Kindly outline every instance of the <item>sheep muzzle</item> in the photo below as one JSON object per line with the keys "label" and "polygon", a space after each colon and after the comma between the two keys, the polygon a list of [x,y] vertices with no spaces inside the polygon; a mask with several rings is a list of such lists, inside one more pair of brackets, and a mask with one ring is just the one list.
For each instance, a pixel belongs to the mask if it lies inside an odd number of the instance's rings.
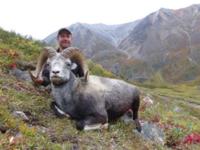
{"label": "sheep muzzle", "polygon": [[56,76],[52,76],[51,78],[51,82],[55,85],[60,85],[67,82],[67,80],[64,80],[60,77]]}

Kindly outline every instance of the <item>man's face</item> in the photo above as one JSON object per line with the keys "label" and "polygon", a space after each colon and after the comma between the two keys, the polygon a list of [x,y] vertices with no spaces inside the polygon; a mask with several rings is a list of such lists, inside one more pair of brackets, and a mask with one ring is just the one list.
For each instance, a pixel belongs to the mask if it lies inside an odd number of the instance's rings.
{"label": "man's face", "polygon": [[72,42],[72,36],[69,34],[65,33],[61,33],[58,37],[57,39],[58,41],[59,47],[63,49],[70,47]]}

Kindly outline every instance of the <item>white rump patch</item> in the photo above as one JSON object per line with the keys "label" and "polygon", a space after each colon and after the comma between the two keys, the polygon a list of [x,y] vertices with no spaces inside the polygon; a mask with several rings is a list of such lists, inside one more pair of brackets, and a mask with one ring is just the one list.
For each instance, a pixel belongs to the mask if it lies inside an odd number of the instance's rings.
{"label": "white rump patch", "polygon": [[108,129],[108,123],[104,123],[106,124],[100,124],[86,125],[84,127],[84,131],[94,130],[103,129]]}

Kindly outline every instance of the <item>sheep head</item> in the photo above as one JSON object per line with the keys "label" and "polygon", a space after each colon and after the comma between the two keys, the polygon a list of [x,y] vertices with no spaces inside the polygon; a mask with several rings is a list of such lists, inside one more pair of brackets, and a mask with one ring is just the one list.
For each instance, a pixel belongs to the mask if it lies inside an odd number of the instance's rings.
{"label": "sheep head", "polygon": [[60,53],[56,53],[56,51],[52,49],[48,49],[48,59],[50,67],[50,78],[51,82],[55,85],[59,85],[68,81],[70,78],[71,73],[75,73],[73,74],[79,77],[83,77],[85,72],[84,67],[84,59],[82,54],[79,49],[72,47],[69,48],[67,48]]}

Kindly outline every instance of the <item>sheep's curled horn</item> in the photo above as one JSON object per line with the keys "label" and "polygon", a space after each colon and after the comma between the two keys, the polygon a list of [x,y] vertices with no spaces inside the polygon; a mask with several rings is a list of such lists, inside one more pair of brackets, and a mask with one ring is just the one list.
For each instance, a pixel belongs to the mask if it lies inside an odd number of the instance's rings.
{"label": "sheep's curled horn", "polygon": [[56,50],[54,48],[50,47],[45,47],[44,50],[45,52],[43,53],[46,53],[48,59],[48,56],[50,58],[56,55]]}
{"label": "sheep's curled horn", "polygon": [[68,58],[73,62],[71,63],[75,63],[77,64],[77,68],[74,70],[73,71],[74,74],[79,77],[84,77],[86,73],[87,69],[86,65],[85,64],[85,60],[84,56],[80,50],[78,48],[74,47],[71,47],[64,49],[61,54],[66,58]]}
{"label": "sheep's curled horn", "polygon": [[36,69],[35,71],[30,71],[29,69],[29,73],[31,78],[34,82],[36,82],[38,77],[41,75],[41,71],[44,66],[44,65],[46,62],[49,56],[50,57],[55,56],[56,54],[56,52],[53,48],[49,47],[45,47],[41,53],[38,60],[37,64]]}

